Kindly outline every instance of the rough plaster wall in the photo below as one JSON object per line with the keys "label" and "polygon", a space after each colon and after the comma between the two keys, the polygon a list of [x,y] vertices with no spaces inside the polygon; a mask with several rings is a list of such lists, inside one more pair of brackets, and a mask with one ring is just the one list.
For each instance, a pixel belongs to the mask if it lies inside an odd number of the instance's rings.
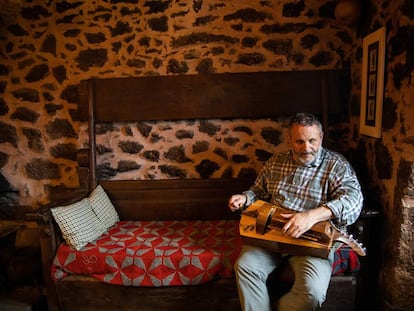
{"label": "rough plaster wall", "polygon": [[20,203],[34,206],[48,201],[48,192],[60,187],[74,187],[78,186],[77,165],[74,159],[77,150],[81,147],[79,123],[76,119],[77,100],[74,89],[81,80],[93,77],[118,77],[127,76],[234,72],[323,69],[341,68],[347,63],[352,42],[352,30],[337,24],[333,17],[334,1],[283,2],[259,1],[93,1],[57,1],[47,2],[36,0],[28,2],[23,1],[20,13],[16,16],[3,21],[0,30],[0,95],[1,119],[0,123],[1,165],[2,172],[12,185],[20,190]]}

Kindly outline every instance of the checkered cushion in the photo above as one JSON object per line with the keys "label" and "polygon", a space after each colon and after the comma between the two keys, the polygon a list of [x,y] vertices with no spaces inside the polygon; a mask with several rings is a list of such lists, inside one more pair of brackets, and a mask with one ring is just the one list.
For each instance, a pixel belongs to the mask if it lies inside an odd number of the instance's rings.
{"label": "checkered cushion", "polygon": [[104,190],[99,184],[92,192],[89,196],[88,200],[94,212],[98,218],[104,225],[105,229],[109,228],[119,221],[119,216],[112,203]]}
{"label": "checkered cushion", "polygon": [[53,208],[51,210],[53,216],[59,226],[63,236],[67,244],[78,250],[85,246],[89,242],[96,240],[106,229],[102,223],[95,214],[87,198],[70,205]]}

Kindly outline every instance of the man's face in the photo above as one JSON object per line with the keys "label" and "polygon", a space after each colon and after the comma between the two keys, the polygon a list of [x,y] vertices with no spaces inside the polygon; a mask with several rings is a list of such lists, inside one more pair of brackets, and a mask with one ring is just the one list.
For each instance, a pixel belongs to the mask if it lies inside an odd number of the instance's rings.
{"label": "man's face", "polygon": [[293,125],[289,132],[289,143],[293,152],[294,160],[302,164],[307,165],[311,163],[315,160],[317,154],[322,144],[323,133],[317,125],[308,126],[298,125]]}

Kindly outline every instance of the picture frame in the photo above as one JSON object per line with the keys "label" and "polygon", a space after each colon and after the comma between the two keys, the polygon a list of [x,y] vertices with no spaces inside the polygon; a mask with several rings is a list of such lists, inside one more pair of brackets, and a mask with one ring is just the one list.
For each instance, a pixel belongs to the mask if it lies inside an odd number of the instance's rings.
{"label": "picture frame", "polygon": [[384,80],[385,62],[386,28],[384,27],[379,29],[363,38],[363,52],[362,65],[361,88],[361,99],[360,122],[360,134],[366,135],[377,138],[381,138],[383,101],[384,95]]}

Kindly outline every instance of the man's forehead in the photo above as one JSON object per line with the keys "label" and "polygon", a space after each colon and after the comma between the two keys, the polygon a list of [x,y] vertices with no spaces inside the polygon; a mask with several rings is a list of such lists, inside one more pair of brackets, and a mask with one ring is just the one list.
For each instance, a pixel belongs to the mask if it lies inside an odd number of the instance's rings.
{"label": "man's forehead", "polygon": [[315,124],[311,125],[308,125],[296,124],[291,127],[291,132],[292,130],[301,131],[316,131],[320,132],[321,131],[320,127]]}
{"label": "man's forehead", "polygon": [[294,125],[290,130],[290,135],[293,136],[307,136],[305,137],[314,136],[318,137],[321,135],[321,131],[319,127],[316,125],[310,125],[306,126],[302,125]]}

